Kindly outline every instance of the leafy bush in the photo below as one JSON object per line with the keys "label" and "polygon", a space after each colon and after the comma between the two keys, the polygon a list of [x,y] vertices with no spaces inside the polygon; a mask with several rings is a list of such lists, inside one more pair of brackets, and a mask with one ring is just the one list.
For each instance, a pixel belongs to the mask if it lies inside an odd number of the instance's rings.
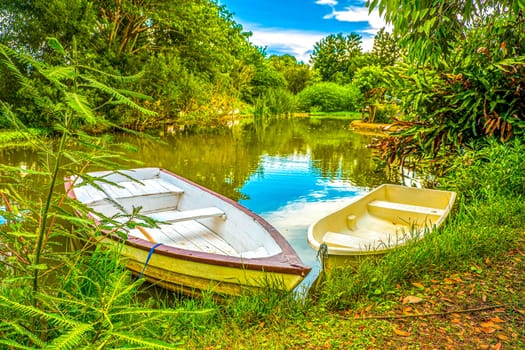
{"label": "leafy bush", "polygon": [[312,85],[306,88],[297,95],[298,101],[298,110],[306,112],[319,111],[325,112],[348,111],[353,111],[357,109],[362,98],[360,91],[355,87],[351,85],[347,85],[343,86],[335,83],[327,82]]}
{"label": "leafy bush", "polygon": [[468,200],[485,200],[497,197],[508,197],[525,196],[525,144],[521,141],[516,140],[514,142],[502,145],[493,140],[490,146],[477,151],[470,150],[465,152],[461,157],[455,159],[449,171],[446,181],[446,185],[462,194]]}
{"label": "leafy bush", "polygon": [[395,103],[385,103],[377,105],[377,109],[375,115],[375,119],[374,121],[378,123],[392,123],[392,117],[397,117],[401,114],[401,110],[399,106]]}

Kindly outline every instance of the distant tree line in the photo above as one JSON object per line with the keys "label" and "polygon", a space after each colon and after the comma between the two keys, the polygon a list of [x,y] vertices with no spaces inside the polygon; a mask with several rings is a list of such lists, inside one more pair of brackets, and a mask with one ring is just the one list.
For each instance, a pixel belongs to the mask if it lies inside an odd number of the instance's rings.
{"label": "distant tree line", "polygon": [[[0,48],[31,56],[50,65],[63,63],[64,58],[46,46],[47,38],[56,37],[79,66],[85,65],[106,73],[105,77],[120,93],[155,113],[144,113],[139,109],[130,110],[111,101],[119,96],[103,96],[103,89],[89,95],[98,116],[117,126],[140,130],[156,128],[164,124],[217,124],[233,113],[273,115],[301,112],[354,110],[367,112],[366,119],[402,123],[407,130],[404,137],[385,142],[381,147],[384,156],[391,160],[419,152],[436,154],[463,147],[472,140],[495,137],[504,142],[514,137],[523,137],[525,125],[524,4],[522,0],[452,1],[433,0],[407,7],[403,0],[369,1],[370,9],[377,8],[394,27],[393,34],[381,29],[375,36],[372,52],[363,52],[361,35],[330,34],[316,43],[309,63],[299,62],[291,55],[267,55],[265,49],[249,43],[250,34],[234,21],[231,12],[213,0],[181,0],[176,2],[155,0],[61,0],[3,0],[0,4]],[[12,62],[4,53],[0,67],[0,98],[27,126],[52,127],[56,115],[52,100],[58,89],[40,81],[37,71],[23,61]],[[31,79],[31,84],[10,72],[9,65],[26,65],[20,71]],[[2,117],[0,128],[9,124]]]}
{"label": "distant tree line", "polygon": [[[358,109],[363,100],[359,88],[347,86],[360,68],[373,62],[380,65],[389,64],[397,59],[398,50],[386,48],[396,42],[384,31],[379,33],[372,53],[362,53],[361,37],[353,33],[346,37],[341,34],[331,35],[317,43],[309,66],[290,55],[267,55],[264,48],[256,47],[249,42],[250,33],[244,32],[225,7],[212,0],[182,0],[178,2],[121,0],[74,0],[70,1],[48,0],[5,0],[0,3],[0,43],[6,48],[23,54],[28,53],[36,59],[51,64],[59,64],[63,58],[45,45],[49,37],[56,38],[80,65],[93,67],[108,74],[107,79],[119,76],[112,84],[150,110],[156,112],[154,117],[107,102],[104,96],[93,99],[101,103],[93,107],[99,115],[116,125],[138,130],[154,128],[164,123],[218,123],[223,116],[239,111],[251,112],[260,105],[269,114],[288,113],[299,109],[305,111]],[[56,90],[39,82],[38,75],[29,65],[22,71],[33,80],[32,86],[21,85],[19,78],[12,75],[5,65],[0,65],[0,100],[9,105],[23,122],[33,127],[52,127],[54,120],[53,107],[48,103]],[[8,127],[7,121],[0,119],[0,127]],[[335,83],[327,91],[325,83]],[[322,94],[313,99],[317,91]]]}

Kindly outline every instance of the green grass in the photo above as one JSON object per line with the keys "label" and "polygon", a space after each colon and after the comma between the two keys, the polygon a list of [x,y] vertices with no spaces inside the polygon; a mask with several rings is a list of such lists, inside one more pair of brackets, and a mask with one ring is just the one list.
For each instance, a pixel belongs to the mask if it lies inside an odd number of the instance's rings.
{"label": "green grass", "polygon": [[315,119],[333,119],[354,120],[360,120],[362,116],[360,112],[348,111],[342,111],[340,112],[313,112],[309,113],[310,118]]}
{"label": "green grass", "polygon": [[7,149],[5,148],[22,147],[26,147],[30,146],[36,137],[42,137],[47,135],[46,131],[42,129],[28,129],[24,131],[0,130],[0,148]]}

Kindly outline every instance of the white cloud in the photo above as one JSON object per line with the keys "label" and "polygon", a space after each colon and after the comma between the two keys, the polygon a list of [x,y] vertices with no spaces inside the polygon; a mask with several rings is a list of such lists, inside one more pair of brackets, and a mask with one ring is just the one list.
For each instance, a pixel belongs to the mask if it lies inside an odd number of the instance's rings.
{"label": "white cloud", "polygon": [[273,51],[280,51],[289,53],[295,56],[300,61],[308,63],[310,55],[316,42],[317,42],[327,36],[327,34],[323,33],[303,31],[278,28],[251,28],[252,35],[250,40],[254,45],[266,47]]}
{"label": "white cloud", "polygon": [[376,9],[370,13],[368,9],[364,7],[348,7],[343,10],[337,10],[333,9],[332,13],[323,17],[325,19],[334,19],[343,22],[367,22],[370,27],[357,32],[362,33],[363,41],[362,46],[364,51],[370,51],[373,46],[374,36],[381,28],[385,27],[385,31],[392,32],[392,26],[387,24]]}
{"label": "white cloud", "polygon": [[323,5],[336,6],[338,3],[338,1],[334,0],[317,0],[315,3],[319,5]]}
{"label": "white cloud", "polygon": [[386,27],[386,23],[377,10],[373,10],[370,14],[368,8],[358,7],[347,7],[346,9],[341,11],[335,10],[330,14],[325,16],[324,18],[327,19],[335,18],[336,20],[344,22],[368,22],[372,30],[378,30],[383,27]]}
{"label": "white cloud", "polygon": [[[280,54],[288,53],[294,56],[300,61],[308,63],[315,44],[324,38],[333,33],[329,32],[311,31],[304,31],[295,29],[277,28],[266,28],[254,23],[245,23],[242,25],[253,33],[250,40],[254,45],[268,48],[268,52]],[[390,26],[386,26],[384,21],[376,10],[369,14],[367,8],[354,6],[347,7],[342,10],[337,10],[336,7],[340,2],[336,0],[316,0],[315,4],[329,6],[332,8],[332,12],[322,18],[329,20],[331,19],[342,22],[355,22],[368,23],[368,27],[355,32],[362,35],[362,47],[364,51],[371,51],[375,35],[380,28],[385,27],[388,32]]]}

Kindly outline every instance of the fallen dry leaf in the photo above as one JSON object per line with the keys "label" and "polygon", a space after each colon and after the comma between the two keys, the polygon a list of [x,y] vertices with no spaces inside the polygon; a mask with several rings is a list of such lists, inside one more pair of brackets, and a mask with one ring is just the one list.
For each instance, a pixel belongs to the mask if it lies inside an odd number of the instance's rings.
{"label": "fallen dry leaf", "polygon": [[510,338],[505,335],[500,333],[498,333],[497,336],[497,338],[503,341],[508,341],[509,339]]}
{"label": "fallen dry leaf", "polygon": [[414,282],[410,284],[412,284],[412,285],[420,289],[424,289],[424,285],[418,282]]}
{"label": "fallen dry leaf", "polygon": [[406,331],[400,330],[394,327],[393,328],[394,333],[400,336],[407,337],[411,335],[411,333]]}
{"label": "fallen dry leaf", "polygon": [[490,321],[496,323],[505,323],[505,320],[503,320],[497,316],[496,316],[492,318],[491,317]]}
{"label": "fallen dry leaf", "polygon": [[500,350],[502,348],[502,344],[503,343],[499,342],[497,344],[492,347],[491,346],[491,350]]}
{"label": "fallen dry leaf", "polygon": [[484,322],[480,323],[480,326],[483,328],[488,328],[501,329],[503,328],[499,325],[491,321],[487,321],[489,322]]}
{"label": "fallen dry leaf", "polygon": [[415,296],[408,296],[403,299],[402,304],[410,304],[419,303],[424,300],[423,299],[419,297]]}
{"label": "fallen dry leaf", "polygon": [[487,334],[490,334],[496,332],[496,329],[494,328],[486,327],[482,327],[481,329],[480,327],[480,332]]}

